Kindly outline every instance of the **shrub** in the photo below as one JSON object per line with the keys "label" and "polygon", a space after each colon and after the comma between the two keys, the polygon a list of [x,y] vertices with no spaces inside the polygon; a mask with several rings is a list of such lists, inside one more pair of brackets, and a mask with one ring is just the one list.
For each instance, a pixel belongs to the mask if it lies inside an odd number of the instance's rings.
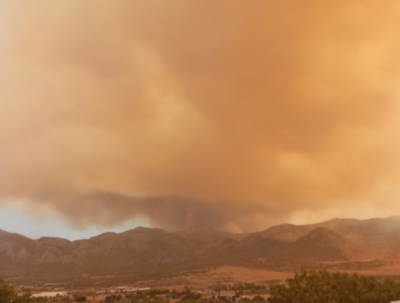
{"label": "shrub", "polygon": [[309,271],[303,270],[290,279],[287,279],[287,285],[270,285],[270,296],[267,301],[270,303],[299,303],[303,302],[312,303],[386,303],[400,299],[400,283],[396,283],[390,280],[383,282],[378,282],[375,278],[360,276],[356,274],[350,275],[346,273],[332,273],[325,271],[317,271],[313,270]]}

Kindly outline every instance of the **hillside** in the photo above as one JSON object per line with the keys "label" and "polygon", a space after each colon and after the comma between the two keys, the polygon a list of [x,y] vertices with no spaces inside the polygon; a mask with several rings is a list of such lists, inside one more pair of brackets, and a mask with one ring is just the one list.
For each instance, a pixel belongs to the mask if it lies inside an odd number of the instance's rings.
{"label": "hillside", "polygon": [[399,260],[400,236],[400,217],[393,217],[384,219],[357,220],[351,219],[336,219],[316,224],[299,226],[287,224],[271,227],[264,231],[250,234],[234,234],[207,229],[192,229],[172,233],[161,229],[140,227],[118,234],[109,232],[86,240],[70,241],[63,239],[46,237],[34,240],[15,234],[0,230],[0,272],[2,278],[47,279],[67,279],[85,276],[120,275],[133,275],[137,277],[218,265],[241,264],[258,264],[256,260],[266,260],[271,263],[278,262],[295,263],[316,262],[361,261],[377,259],[384,260]]}
{"label": "hillside", "polygon": [[286,259],[291,260],[318,261],[332,261],[363,260],[371,258],[370,254],[358,244],[354,243],[344,236],[329,229],[322,227],[318,227],[289,245],[286,250]]}
{"label": "hillside", "polygon": [[202,242],[206,243],[212,246],[220,244],[227,239],[233,239],[239,241],[247,237],[250,234],[237,234],[231,233],[205,228],[194,228],[176,232],[175,234],[181,237]]}

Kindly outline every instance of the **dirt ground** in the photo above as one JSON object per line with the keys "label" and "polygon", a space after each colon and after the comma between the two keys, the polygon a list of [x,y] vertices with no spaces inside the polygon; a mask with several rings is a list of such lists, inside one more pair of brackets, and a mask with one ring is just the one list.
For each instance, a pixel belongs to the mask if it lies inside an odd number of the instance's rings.
{"label": "dirt ground", "polygon": [[[140,287],[163,288],[174,289],[180,291],[187,287],[200,291],[209,291],[209,286],[215,285],[219,282],[223,284],[230,284],[242,282],[248,283],[263,284],[272,280],[279,280],[283,281],[294,276],[294,273],[284,272],[280,272],[262,269],[258,269],[235,266],[223,266],[221,267],[215,268],[196,273],[192,273],[175,277],[161,278],[162,279],[144,280],[139,282],[131,286]],[[349,273],[357,273],[361,275],[379,276],[391,278],[392,277],[400,277],[400,266],[384,267],[375,269],[361,270],[342,270]]]}
{"label": "dirt ground", "polygon": [[156,280],[141,281],[138,286],[143,287],[162,287],[170,289],[182,290],[186,287],[198,290],[208,290],[209,286],[217,284],[219,282],[225,284],[230,284],[242,282],[249,283],[264,284],[270,280],[284,280],[287,278],[293,277],[293,274],[289,273],[271,271],[260,269],[256,269],[234,266],[223,266],[203,272],[190,274],[184,276],[174,277]]}
{"label": "dirt ground", "polygon": [[[167,288],[171,290],[174,289],[181,292],[185,287],[189,287],[193,291],[198,291],[202,293],[204,298],[212,297],[213,292],[208,286],[215,285],[219,282],[222,284],[230,284],[242,282],[248,283],[263,284],[271,280],[280,280],[284,281],[287,278],[293,277],[293,274],[289,273],[277,272],[259,269],[255,269],[235,266],[223,266],[203,272],[190,274],[183,276],[162,279],[142,281],[133,285],[136,287]],[[90,297],[88,297],[88,301],[97,302],[104,301],[105,297],[111,294],[102,294],[96,296],[96,300],[94,300]],[[233,294],[235,292],[229,291],[222,291],[221,295]],[[266,297],[269,295],[264,295],[262,296]]]}

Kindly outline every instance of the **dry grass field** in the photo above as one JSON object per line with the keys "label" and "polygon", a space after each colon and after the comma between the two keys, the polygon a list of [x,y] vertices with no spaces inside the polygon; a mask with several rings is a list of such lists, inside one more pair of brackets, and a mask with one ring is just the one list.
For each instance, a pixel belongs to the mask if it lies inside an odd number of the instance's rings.
{"label": "dry grass field", "polygon": [[[134,283],[135,286],[142,287],[175,289],[178,291],[182,290],[186,287],[196,290],[204,291],[208,292],[210,285],[215,285],[219,282],[223,284],[246,283],[264,284],[272,280],[286,281],[284,280],[294,276],[294,272],[281,272],[264,269],[259,269],[237,266],[223,266],[172,277],[144,280]],[[339,270],[345,272],[378,277],[400,279],[400,265],[388,266],[380,268],[360,270]],[[335,270],[329,270],[334,272],[338,270],[334,269]]]}
{"label": "dry grass field", "polygon": [[[180,290],[187,287],[199,290],[208,290],[210,285],[215,285],[219,282],[223,284],[244,283],[264,284],[268,281],[275,280],[279,280],[283,282],[285,279],[293,277],[295,273],[285,272],[280,272],[268,270],[251,268],[236,266],[223,266],[217,268],[211,269],[207,271],[180,276],[162,279],[152,280],[145,280],[138,283],[138,286],[163,287],[170,289]],[[400,265],[395,266],[388,266],[374,269],[358,270],[339,270],[351,274],[356,273],[360,275],[374,276],[376,277],[400,279]]]}
{"label": "dry grass field", "polygon": [[256,269],[236,266],[223,266],[220,267],[201,272],[174,277],[152,280],[145,280],[138,283],[138,286],[163,287],[170,289],[182,290],[186,287],[201,290],[206,290],[210,285],[214,285],[219,282],[225,284],[230,284],[243,282],[247,283],[264,284],[270,280],[284,280],[293,276],[293,273],[278,272],[260,269]]}

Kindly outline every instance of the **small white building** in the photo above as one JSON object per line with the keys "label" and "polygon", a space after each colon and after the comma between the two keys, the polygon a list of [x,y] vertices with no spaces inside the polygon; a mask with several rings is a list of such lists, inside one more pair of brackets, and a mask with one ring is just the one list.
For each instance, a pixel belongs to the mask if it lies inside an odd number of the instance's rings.
{"label": "small white building", "polygon": [[37,294],[34,294],[30,297],[34,298],[41,297],[48,297],[48,298],[60,296],[67,296],[67,294],[64,290],[63,292],[45,292]]}
{"label": "small white building", "polygon": [[95,292],[97,293],[95,294],[105,294],[109,292],[106,290],[99,290]]}

